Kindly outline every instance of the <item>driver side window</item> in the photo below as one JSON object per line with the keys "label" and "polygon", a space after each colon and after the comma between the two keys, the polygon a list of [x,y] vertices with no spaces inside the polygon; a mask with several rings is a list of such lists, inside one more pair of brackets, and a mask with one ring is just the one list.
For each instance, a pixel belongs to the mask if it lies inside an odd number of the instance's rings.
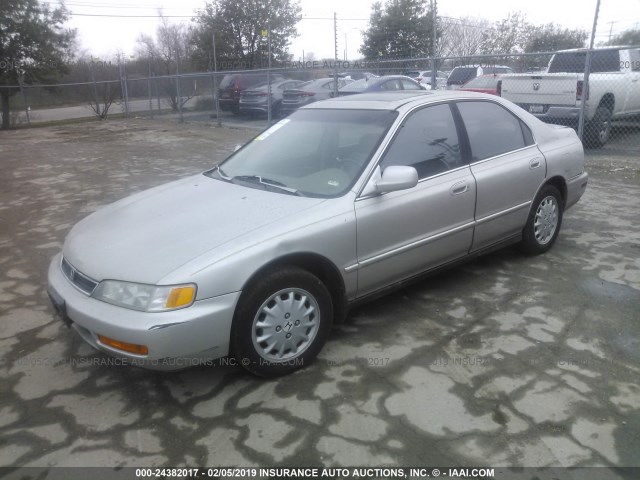
{"label": "driver side window", "polygon": [[422,109],[412,114],[405,120],[380,164],[382,171],[388,166],[395,165],[411,166],[417,169],[419,179],[424,179],[465,165],[460,150],[460,145],[454,120],[449,104],[442,104]]}

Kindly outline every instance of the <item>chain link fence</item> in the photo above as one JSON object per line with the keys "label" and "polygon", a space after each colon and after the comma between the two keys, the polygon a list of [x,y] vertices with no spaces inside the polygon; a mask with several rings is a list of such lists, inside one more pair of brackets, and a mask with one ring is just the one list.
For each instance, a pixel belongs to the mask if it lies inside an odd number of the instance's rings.
{"label": "chain link fence", "polygon": [[91,70],[90,81],[77,83],[7,87],[13,89],[11,119],[14,125],[79,118],[104,118],[115,115],[156,117],[160,115],[179,120],[214,122],[218,124],[243,124],[260,129],[305,104],[330,98],[341,88],[354,81],[366,82],[372,76],[401,75],[412,77],[426,89],[455,89],[475,91],[502,96],[545,122],[570,126],[578,131],[586,147],[624,154],[640,151],[640,47],[609,47],[600,49],[463,57],[379,59],[372,61],[329,61],[319,60],[292,62],[269,69],[248,69],[166,75],[144,75],[128,73],[120,65],[100,71]]}

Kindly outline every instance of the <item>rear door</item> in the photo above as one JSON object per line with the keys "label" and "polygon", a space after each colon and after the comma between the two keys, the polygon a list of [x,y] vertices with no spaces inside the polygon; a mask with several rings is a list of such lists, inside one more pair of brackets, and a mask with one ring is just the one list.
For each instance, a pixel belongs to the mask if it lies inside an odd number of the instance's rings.
{"label": "rear door", "polygon": [[473,234],[473,220],[476,194],[474,178],[461,152],[459,134],[450,105],[445,103],[420,109],[406,117],[379,164],[381,171],[391,165],[410,165],[418,170],[419,184],[411,189],[357,198],[355,205],[357,224],[358,282],[358,296],[364,295],[465,255],[471,246]]}
{"label": "rear door", "polygon": [[521,120],[501,105],[490,101],[458,101],[456,105],[461,115],[468,139],[471,154],[470,167],[477,186],[477,195],[475,215],[476,226],[471,250],[475,251],[492,245],[502,240],[520,233],[526,222],[531,204],[546,175],[546,163],[544,157],[538,149],[528,128]]}

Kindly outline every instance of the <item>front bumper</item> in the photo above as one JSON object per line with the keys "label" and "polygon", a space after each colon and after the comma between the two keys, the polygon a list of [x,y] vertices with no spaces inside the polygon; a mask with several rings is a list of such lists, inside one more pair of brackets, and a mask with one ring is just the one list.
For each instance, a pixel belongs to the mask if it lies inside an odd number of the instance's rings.
{"label": "front bumper", "polygon": [[[151,313],[136,311],[112,305],[90,297],[70,283],[60,269],[61,253],[52,259],[48,274],[48,293],[57,314],[88,343],[98,350],[105,352],[130,364],[156,370],[178,370],[223,357],[228,355],[231,326],[233,314],[241,292],[237,292],[197,301],[190,307],[169,312]],[[125,352],[103,344],[98,339],[99,334],[123,342],[147,346],[149,353],[143,356]]]}

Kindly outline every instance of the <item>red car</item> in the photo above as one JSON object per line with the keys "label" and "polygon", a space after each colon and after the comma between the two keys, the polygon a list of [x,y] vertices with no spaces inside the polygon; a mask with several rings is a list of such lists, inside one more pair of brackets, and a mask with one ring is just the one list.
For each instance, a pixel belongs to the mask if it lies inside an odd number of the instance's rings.
{"label": "red car", "polygon": [[493,74],[489,75],[484,75],[474,78],[462,86],[459,90],[492,94],[494,95],[501,96],[501,76],[497,74]]}

